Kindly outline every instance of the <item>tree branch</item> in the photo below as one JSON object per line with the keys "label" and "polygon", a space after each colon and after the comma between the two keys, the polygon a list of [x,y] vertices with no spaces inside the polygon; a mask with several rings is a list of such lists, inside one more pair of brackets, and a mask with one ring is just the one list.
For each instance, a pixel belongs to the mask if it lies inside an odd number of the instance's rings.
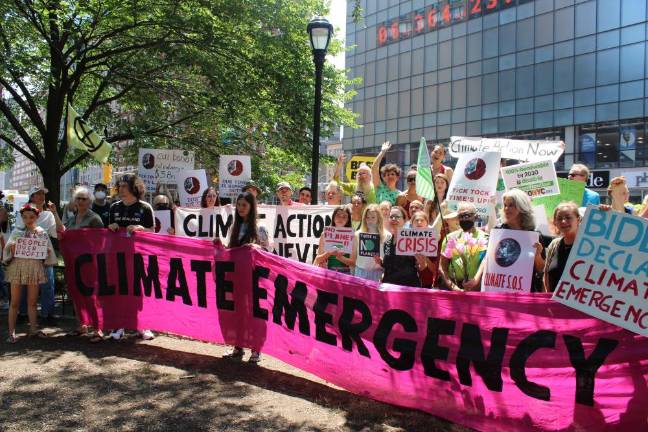
{"label": "tree branch", "polygon": [[9,137],[3,134],[0,134],[0,139],[6,142],[12,147],[18,151],[31,161],[35,163],[37,163],[37,162],[34,158],[34,157],[21,147]]}
{"label": "tree branch", "polygon": [[38,163],[44,159],[41,153],[38,149],[34,141],[11,111],[8,105],[0,98],[0,112],[2,112],[13,128],[27,146],[33,155],[29,158]]}
{"label": "tree branch", "polygon": [[89,153],[84,151],[83,153],[78,156],[69,163],[63,166],[61,170],[61,175],[65,174],[66,172],[84,160],[90,155]]}
{"label": "tree branch", "polygon": [[27,100],[24,99],[13,87],[10,83],[0,76],[0,83],[12,96],[14,100],[21,108],[30,119],[41,135],[44,136],[45,132],[45,126],[39,113],[29,92],[22,82],[19,77],[18,78],[8,66],[7,69],[12,76],[14,82],[16,83]]}
{"label": "tree branch", "polygon": [[[201,114],[206,109],[203,109],[185,116],[177,120],[162,126],[150,128],[137,135],[154,135],[170,127],[173,127]],[[106,139],[109,143],[130,140],[135,139],[135,133],[129,132],[124,134],[111,137]]]}

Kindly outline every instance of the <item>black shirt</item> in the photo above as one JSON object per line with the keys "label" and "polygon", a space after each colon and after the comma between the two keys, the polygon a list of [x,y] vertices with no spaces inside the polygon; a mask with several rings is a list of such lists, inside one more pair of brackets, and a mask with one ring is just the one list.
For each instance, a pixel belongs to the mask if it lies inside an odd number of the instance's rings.
{"label": "black shirt", "polygon": [[556,251],[548,265],[547,273],[549,290],[553,292],[557,286],[562,276],[573,245],[569,245],[565,244],[564,239],[561,239]]}
{"label": "black shirt", "polygon": [[396,255],[396,250],[394,238],[392,237],[384,243],[384,253],[383,264],[384,270],[382,282],[414,287],[420,287],[421,283],[416,266],[416,258],[413,256],[406,256]]}
{"label": "black shirt", "polygon": [[92,205],[91,210],[100,216],[100,217],[105,228],[109,223],[109,217],[111,204],[107,201],[102,205],[98,205],[95,201]]}
{"label": "black shirt", "polygon": [[123,203],[123,201],[117,201],[110,206],[109,219],[109,224],[115,223],[122,227],[126,227],[130,225],[141,225],[146,228],[152,228],[154,225],[154,220],[152,207],[147,203],[140,200],[128,206]]}

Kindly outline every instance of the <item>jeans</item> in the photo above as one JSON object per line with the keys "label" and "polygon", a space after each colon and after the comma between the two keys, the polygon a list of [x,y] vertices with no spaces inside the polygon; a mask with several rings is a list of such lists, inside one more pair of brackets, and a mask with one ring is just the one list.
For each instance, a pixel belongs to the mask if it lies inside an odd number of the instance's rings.
{"label": "jeans", "polygon": [[[41,310],[40,315],[44,318],[54,314],[55,300],[55,293],[54,270],[53,266],[45,266],[45,273],[48,280],[44,283],[39,285]],[[27,312],[27,299],[26,290],[23,290],[23,293],[20,306],[20,314],[25,315]]]}

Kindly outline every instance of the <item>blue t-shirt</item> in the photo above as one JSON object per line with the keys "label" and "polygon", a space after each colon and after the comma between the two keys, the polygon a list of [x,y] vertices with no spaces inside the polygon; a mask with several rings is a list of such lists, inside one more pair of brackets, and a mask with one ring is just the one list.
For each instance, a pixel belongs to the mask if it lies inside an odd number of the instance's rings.
{"label": "blue t-shirt", "polygon": [[589,190],[590,189],[585,188],[583,197],[581,207],[585,207],[588,205],[600,205],[600,196],[597,192]]}

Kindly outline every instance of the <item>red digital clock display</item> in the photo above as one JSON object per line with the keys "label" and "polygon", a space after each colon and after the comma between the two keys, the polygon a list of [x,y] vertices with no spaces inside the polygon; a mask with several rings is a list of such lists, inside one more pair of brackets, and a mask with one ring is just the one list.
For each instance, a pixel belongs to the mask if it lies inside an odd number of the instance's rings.
{"label": "red digital clock display", "polygon": [[377,36],[378,46],[381,46],[441,28],[476,17],[482,16],[514,6],[517,2],[525,3],[529,0],[448,0],[434,3],[424,9],[416,10],[410,14],[406,14],[379,24],[377,28]]}

